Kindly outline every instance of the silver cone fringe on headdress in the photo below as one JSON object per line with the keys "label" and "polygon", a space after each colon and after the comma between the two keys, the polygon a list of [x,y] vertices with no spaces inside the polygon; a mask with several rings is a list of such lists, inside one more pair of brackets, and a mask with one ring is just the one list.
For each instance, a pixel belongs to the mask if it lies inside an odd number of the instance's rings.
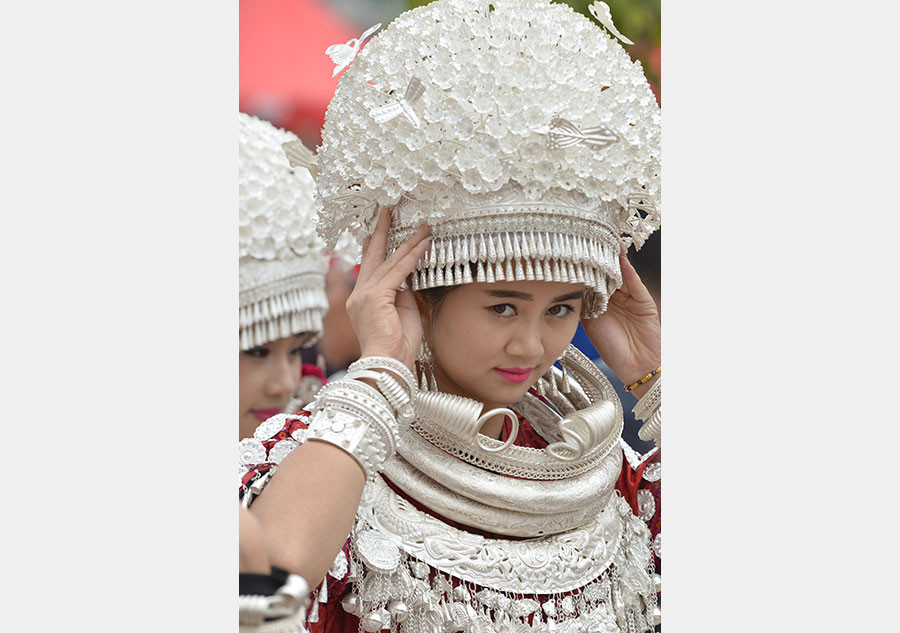
{"label": "silver cone fringe on headdress", "polygon": [[239,163],[240,287],[239,316],[240,348],[244,350],[279,339],[302,333],[311,333],[313,342],[322,331],[322,318],[328,306],[324,288],[324,277],[328,264],[323,242],[315,233],[313,193],[316,185],[305,168],[292,169],[281,145],[292,146],[298,156],[307,157],[311,154],[296,147],[301,142],[293,134],[276,128],[269,123],[245,114],[239,114],[240,159]]}
{"label": "silver cone fringe on headdress", "polygon": [[[616,231],[620,209],[612,203],[588,200],[582,195],[574,191],[552,190],[538,198],[530,199],[524,190],[512,182],[495,194],[473,195],[460,188],[451,189],[448,194],[454,196],[454,207],[464,209],[453,218],[434,225],[430,247],[418,264],[412,280],[413,290],[475,282],[490,283],[501,281],[547,281],[585,284],[587,291],[584,314],[595,314],[604,312],[609,297],[622,282],[618,259],[620,246]],[[403,226],[403,217],[416,215],[416,202],[404,198],[395,211],[395,226],[389,238],[388,249],[393,250],[414,233],[415,227]]]}

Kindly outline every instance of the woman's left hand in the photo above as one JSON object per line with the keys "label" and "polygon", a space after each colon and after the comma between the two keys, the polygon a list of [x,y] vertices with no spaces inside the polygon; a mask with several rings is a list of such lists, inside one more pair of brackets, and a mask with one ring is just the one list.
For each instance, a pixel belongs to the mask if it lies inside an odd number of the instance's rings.
{"label": "woman's left hand", "polygon": [[626,248],[622,248],[620,255],[620,264],[623,280],[622,286],[609,298],[607,311],[597,318],[583,320],[582,324],[588,337],[607,366],[627,385],[633,383],[660,366],[661,353],[660,318],[656,303],[627,258]]}

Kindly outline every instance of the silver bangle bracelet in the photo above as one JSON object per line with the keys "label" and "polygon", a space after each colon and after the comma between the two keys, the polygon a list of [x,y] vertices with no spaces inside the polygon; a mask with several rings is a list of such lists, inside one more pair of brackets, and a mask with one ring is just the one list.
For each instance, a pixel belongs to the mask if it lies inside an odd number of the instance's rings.
{"label": "silver bangle bracelet", "polygon": [[412,394],[406,392],[400,384],[388,374],[382,372],[375,381],[382,393],[394,409],[399,419],[407,424],[412,421],[415,415],[412,400]]}
{"label": "silver bangle bracelet", "polygon": [[657,409],[650,417],[640,428],[638,431],[639,438],[645,441],[653,441],[658,447],[661,446],[661,409]]}
{"label": "silver bangle bracelet", "polygon": [[328,442],[347,452],[359,463],[368,479],[381,470],[384,464],[396,451],[398,431],[396,420],[386,400],[377,389],[360,381],[344,379],[327,385],[319,393],[313,406],[308,439]]}
{"label": "silver bangle bracelet", "polygon": [[408,367],[398,360],[390,357],[378,356],[371,356],[361,358],[351,364],[348,368],[348,373],[359,370],[372,369],[380,369],[392,372],[402,379],[406,385],[408,390],[409,395],[412,399],[418,388],[415,378],[412,372]]}
{"label": "silver bangle bracelet", "polygon": [[641,397],[633,408],[633,412],[636,419],[641,420],[649,419],[653,412],[660,407],[661,399],[661,377],[658,377],[648,392]]}
{"label": "silver bangle bracelet", "polygon": [[399,420],[407,424],[413,420],[415,414],[412,404],[412,394],[408,393],[406,389],[386,371],[376,371],[364,369],[356,369],[347,374],[346,378],[356,379],[365,378],[373,380],[380,391],[393,409]]}
{"label": "silver bangle bracelet", "polygon": [[636,419],[645,422],[638,431],[638,437],[645,441],[654,441],[658,447],[661,445],[661,378],[657,378],[650,390],[641,398],[633,408],[633,412]]}

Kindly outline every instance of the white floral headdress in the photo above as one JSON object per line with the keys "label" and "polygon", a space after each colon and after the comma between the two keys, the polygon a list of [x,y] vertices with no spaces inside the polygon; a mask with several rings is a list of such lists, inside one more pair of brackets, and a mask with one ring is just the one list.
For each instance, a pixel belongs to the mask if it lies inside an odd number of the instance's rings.
{"label": "white floral headdress", "polygon": [[[372,231],[379,208],[394,207],[389,249],[395,248],[423,222],[432,226],[432,246],[419,263],[413,282],[414,289],[481,281],[533,279],[585,283],[589,291],[584,314],[591,316],[604,312],[609,295],[622,284],[617,253],[621,243],[639,248],[660,223],[660,111],[638,61],[633,63],[620,44],[595,22],[564,5],[542,0],[438,0],[403,14],[370,40],[343,74],[327,112],[317,162],[319,232],[330,245],[347,228],[360,239]],[[621,38],[608,16],[601,16],[608,31]]]}
{"label": "white floral headdress", "polygon": [[315,182],[305,168],[291,169],[282,148],[284,142],[298,141],[296,136],[255,117],[240,113],[238,122],[239,134],[239,239],[240,249],[239,292],[240,349],[244,350],[282,338],[305,332],[314,333],[314,341],[322,331],[322,318],[328,307],[324,286],[324,277],[328,264],[323,241],[315,234],[314,201]]}

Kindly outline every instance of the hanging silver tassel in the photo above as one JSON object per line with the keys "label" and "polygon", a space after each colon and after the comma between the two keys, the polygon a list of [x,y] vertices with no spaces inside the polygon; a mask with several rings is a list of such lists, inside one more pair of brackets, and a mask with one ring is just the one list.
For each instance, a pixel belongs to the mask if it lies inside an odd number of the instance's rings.
{"label": "hanging silver tassel", "polygon": [[473,281],[470,262],[464,262],[461,264],[463,283],[472,283]]}
{"label": "hanging silver tassel", "polygon": [[561,389],[563,393],[567,394],[571,393],[571,386],[569,381],[569,377],[568,373],[566,369],[566,362],[565,357],[561,357],[559,362],[560,362],[562,374],[562,382]]}
{"label": "hanging silver tassel", "polygon": [[535,271],[532,262],[530,258],[525,260],[525,280],[531,281],[536,279]]}
{"label": "hanging silver tassel", "polygon": [[503,247],[503,243],[502,234],[495,235],[497,257],[498,261],[505,259],[506,255]]}
{"label": "hanging silver tassel", "polygon": [[446,242],[446,261],[448,265],[452,265],[456,262],[454,250],[454,244],[455,238],[452,238]]}

